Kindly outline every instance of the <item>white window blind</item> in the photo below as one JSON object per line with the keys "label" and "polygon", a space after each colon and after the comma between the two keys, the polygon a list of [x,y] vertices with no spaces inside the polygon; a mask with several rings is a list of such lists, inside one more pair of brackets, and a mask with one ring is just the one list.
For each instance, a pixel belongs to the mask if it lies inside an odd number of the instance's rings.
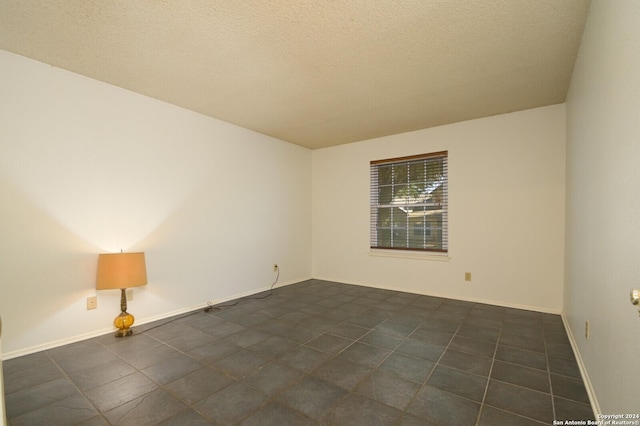
{"label": "white window blind", "polygon": [[370,228],[370,248],[375,249],[391,249],[448,252],[448,151],[428,154],[375,161],[370,162],[371,209]]}

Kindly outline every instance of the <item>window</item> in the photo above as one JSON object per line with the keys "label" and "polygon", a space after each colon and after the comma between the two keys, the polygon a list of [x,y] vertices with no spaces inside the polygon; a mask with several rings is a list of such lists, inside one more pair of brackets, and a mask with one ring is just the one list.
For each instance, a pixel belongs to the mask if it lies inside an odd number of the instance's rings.
{"label": "window", "polygon": [[448,172],[447,161],[448,153],[444,151],[435,153],[370,162],[371,206],[370,247],[374,249],[392,249],[448,252]]}

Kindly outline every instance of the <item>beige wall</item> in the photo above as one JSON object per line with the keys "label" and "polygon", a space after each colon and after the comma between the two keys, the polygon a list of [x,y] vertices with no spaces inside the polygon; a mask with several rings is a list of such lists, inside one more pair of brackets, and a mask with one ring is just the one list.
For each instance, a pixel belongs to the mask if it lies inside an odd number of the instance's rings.
{"label": "beige wall", "polygon": [[280,284],[309,279],[311,263],[311,154],[309,150],[0,50],[0,276],[0,307],[4,328],[2,340],[4,358],[108,331],[120,308],[118,291],[98,291],[98,310],[86,311],[86,297],[93,295],[98,252],[145,250],[149,284],[137,290],[128,310],[136,316],[138,323],[202,306],[208,301],[218,301],[263,290],[274,281],[273,262],[281,267]]}
{"label": "beige wall", "polygon": [[[559,313],[562,306],[565,180],[565,113],[563,104],[450,125],[313,151],[313,277],[491,303]],[[420,258],[404,258],[371,256],[369,248],[369,161],[439,151],[449,151],[449,211],[450,259],[446,261]],[[472,272],[472,282],[464,282],[464,272]]]}
{"label": "beige wall", "polygon": [[[629,293],[632,288],[640,288],[640,52],[640,3],[634,0],[600,1],[593,2],[573,76],[567,102],[567,203],[566,274],[564,311],[586,371],[596,409],[605,414],[638,413],[640,409],[640,370],[638,361],[640,352],[640,321],[637,308],[630,304]],[[587,341],[585,334],[585,321],[590,322],[591,338]]]}

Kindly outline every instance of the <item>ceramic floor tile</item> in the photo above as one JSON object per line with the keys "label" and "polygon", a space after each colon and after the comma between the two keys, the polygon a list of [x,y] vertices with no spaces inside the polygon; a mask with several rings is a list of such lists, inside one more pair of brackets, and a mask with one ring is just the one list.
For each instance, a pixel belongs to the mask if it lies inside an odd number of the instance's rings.
{"label": "ceramic floor tile", "polygon": [[356,393],[363,395],[372,399],[401,410],[404,410],[420,388],[418,384],[401,378],[393,374],[382,371],[376,371],[357,387]]}
{"label": "ceramic floor tile", "polygon": [[399,337],[404,338],[411,334],[417,327],[417,326],[407,324],[390,320],[386,320],[375,328],[375,330],[385,334],[388,334]]}
{"label": "ceramic floor tile", "polygon": [[409,325],[415,328],[421,325],[430,317],[433,312],[420,308],[411,306],[407,306],[400,311],[400,312],[393,314],[390,318],[391,321],[402,323]]}
{"label": "ceramic floor tile", "polygon": [[455,350],[472,354],[480,355],[485,357],[489,357],[493,358],[496,346],[495,343],[472,339],[460,336],[455,336],[449,345],[449,348]]}
{"label": "ceramic floor tile", "polygon": [[556,357],[549,356],[548,358],[549,368],[550,372],[555,374],[562,375],[570,377],[577,379],[581,379],[581,374],[577,362],[573,359],[560,358]]}
{"label": "ceramic floor tile", "polygon": [[331,354],[336,354],[340,352],[347,347],[353,343],[353,340],[348,339],[326,333],[306,343],[305,346],[306,346]]}
{"label": "ceramic floor tile", "polygon": [[[110,426],[106,419],[105,419],[103,415],[97,415],[87,420],[76,423],[77,426]],[[66,426],[66,423],[63,424]]]}
{"label": "ceramic floor tile", "polygon": [[595,419],[593,411],[589,404],[579,402],[557,397],[555,397],[554,402],[555,410],[557,419],[565,419],[582,420],[586,421]]}
{"label": "ceramic floor tile", "polygon": [[248,328],[239,332],[226,337],[223,339],[230,343],[245,349],[249,347],[259,343],[271,336],[272,335],[260,331]]}
{"label": "ceramic floor tile", "polygon": [[480,408],[480,404],[470,400],[456,396],[427,385],[419,392],[409,406],[407,412],[414,416],[424,420],[426,424],[460,426],[475,425]]}
{"label": "ceramic floor tile", "polygon": [[499,344],[497,350],[495,359],[499,360],[528,367],[540,370],[547,371],[547,356],[543,353],[525,350],[509,346]]}
{"label": "ceramic floor tile", "polygon": [[419,418],[409,414],[405,413],[397,422],[397,426],[439,426],[434,423],[428,421],[424,419]]}
{"label": "ceramic floor tile", "polygon": [[327,331],[327,333],[346,338],[353,340],[357,340],[358,339],[371,330],[371,329],[347,323],[343,323]]}
{"label": "ceramic floor tile", "polygon": [[569,343],[562,343],[548,342],[546,345],[546,349],[549,356],[564,358],[571,360],[575,360],[575,357]]}
{"label": "ceramic floor tile", "polygon": [[76,386],[82,391],[86,391],[105,384],[136,372],[135,368],[118,358],[100,366],[101,368],[89,367],[76,371],[68,373],[69,377]]}
{"label": "ceramic floor tile", "polygon": [[284,337],[288,340],[295,343],[300,344],[304,344],[314,339],[319,336],[321,332],[314,331],[298,326],[291,326]]}
{"label": "ceramic floor tile", "polygon": [[297,347],[298,345],[282,337],[272,336],[258,343],[247,348],[249,350],[267,358],[272,358],[282,354]]}
{"label": "ceramic floor tile", "polygon": [[396,352],[414,357],[432,361],[435,362],[439,360],[445,350],[444,346],[434,344],[411,338],[408,338],[397,347]]}
{"label": "ceramic floor tile", "polygon": [[451,341],[453,337],[453,333],[445,332],[438,331],[427,328],[423,325],[415,330],[409,337],[412,339],[414,339],[441,346],[446,347]]}
{"label": "ceramic floor tile", "polygon": [[157,388],[157,384],[141,373],[137,372],[89,390],[85,394],[97,409],[103,413],[132,400]]}
{"label": "ceramic floor tile", "polygon": [[452,319],[447,314],[440,314],[439,316],[435,313],[428,318],[421,327],[435,331],[443,333],[455,333],[458,329],[460,325],[460,320]]}
{"label": "ceramic floor tile", "polygon": [[236,380],[210,367],[205,367],[164,386],[167,390],[180,399],[188,404],[193,404],[200,401],[214,393],[236,382]]}
{"label": "ceramic floor tile", "polygon": [[500,337],[500,344],[516,347],[521,349],[545,353],[545,345],[544,341],[542,337],[532,337],[522,333],[520,330],[511,333],[503,332]]}
{"label": "ceramic floor tile", "polygon": [[458,370],[438,365],[429,377],[427,381],[427,385],[431,386],[450,393],[478,402],[482,402],[488,378]]}
{"label": "ceramic floor tile", "polygon": [[49,355],[65,372],[69,373],[93,367],[97,368],[112,361],[118,359],[114,354],[103,346],[90,340],[61,347],[47,351]]}
{"label": "ceramic floor tile", "polygon": [[208,426],[212,424],[212,423],[193,410],[188,408],[185,408],[177,414],[158,423],[158,426]]}
{"label": "ceramic floor tile", "polygon": [[360,338],[359,341],[370,345],[379,347],[383,349],[392,350],[394,349],[404,341],[404,338],[399,336],[387,334],[381,332],[376,330],[373,330]]}
{"label": "ceramic floor tile", "polygon": [[331,356],[331,355],[321,351],[304,346],[300,346],[292,350],[281,355],[278,359],[278,361],[297,369],[307,373],[313,370]]}
{"label": "ceramic floor tile", "polygon": [[164,385],[195,371],[203,367],[203,364],[190,357],[183,355],[179,355],[156,364],[141,371],[148,377],[161,385]]}
{"label": "ceramic floor tile", "polygon": [[587,404],[589,403],[589,398],[585,388],[584,383],[580,380],[555,374],[551,374],[551,385],[555,396],[563,397],[563,398]]}
{"label": "ceramic floor tile", "polygon": [[104,415],[111,424],[126,425],[140,425],[147,424],[151,425],[156,424],[175,415],[186,407],[183,403],[162,389],[157,389],[148,393],[104,413]]}
{"label": "ceramic floor tile", "polygon": [[243,349],[233,353],[227,357],[217,361],[214,364],[215,368],[237,379],[240,379],[269,362],[269,358],[248,350]]}
{"label": "ceramic floor tile", "polygon": [[6,409],[6,416],[10,419],[20,416],[30,411],[38,409],[56,402],[78,394],[77,390],[69,380],[63,379],[56,379],[23,390],[5,395]]}
{"label": "ceramic floor tile", "polygon": [[287,405],[295,409],[316,420],[320,419],[332,409],[335,404],[348,394],[347,391],[337,386],[314,377],[309,376],[304,378],[299,382],[279,395],[278,399]]}
{"label": "ceramic floor tile", "polygon": [[166,342],[175,339],[179,338],[183,336],[199,336],[194,331],[194,329],[179,321],[174,321],[176,322],[166,323],[162,326],[146,331],[145,334]]}
{"label": "ceramic floor tile", "polygon": [[530,426],[551,423],[554,411],[559,419],[591,419],[593,414],[561,316],[313,279],[263,292],[260,299],[250,297],[231,301],[208,312],[200,310],[135,327],[131,338],[115,338],[113,333],[4,362],[4,383],[10,424],[76,424],[86,426],[105,426],[111,423],[130,424],[197,425],[203,424],[318,425],[322,424],[473,425],[508,424]]}
{"label": "ceramic floor tile", "polygon": [[44,351],[37,353],[9,360],[3,362],[3,380],[5,394],[9,394],[50,381],[64,378],[64,373]]}
{"label": "ceramic floor tile", "polygon": [[341,352],[338,357],[346,359],[358,364],[371,368],[375,368],[385,359],[391,354],[391,351],[373,346],[358,342],[356,342]]}
{"label": "ceramic floor tile", "polygon": [[326,424],[338,426],[344,425],[363,426],[375,426],[394,425],[403,413],[399,410],[360,395],[351,394],[346,398],[338,403],[336,407],[325,418]]}
{"label": "ceramic floor tile", "polygon": [[187,352],[215,341],[217,338],[201,331],[197,330],[192,330],[180,336],[165,340],[163,339],[168,345],[182,352]]}
{"label": "ceramic floor tile", "polygon": [[281,336],[287,333],[291,326],[290,324],[284,322],[277,319],[271,319],[271,320],[258,324],[252,328],[254,329],[268,334],[271,336]]}
{"label": "ceramic floor tile", "polygon": [[83,396],[76,394],[35,410],[26,413],[16,418],[10,418],[10,425],[15,426],[48,425],[61,425],[79,424],[89,419],[96,417],[98,413]]}
{"label": "ceramic floor tile", "polygon": [[327,361],[314,370],[312,375],[320,379],[334,384],[349,391],[353,389],[371,373],[372,369],[359,364],[354,363],[345,359],[336,357]]}
{"label": "ceramic floor tile", "polygon": [[552,408],[551,395],[518,386],[491,380],[488,388],[485,400],[485,404],[529,418],[548,423],[553,422],[553,413]]}
{"label": "ceramic floor tile", "polygon": [[305,321],[301,322],[299,325],[312,331],[317,332],[325,332],[330,329],[336,326],[340,321],[338,321],[322,317],[317,316]]}
{"label": "ceramic floor tile", "polygon": [[208,364],[213,365],[218,361],[227,357],[232,354],[239,352],[242,348],[224,340],[218,340],[220,341],[215,341],[206,345],[198,347],[188,352],[188,354],[196,359]]}
{"label": "ceramic floor tile", "polygon": [[541,392],[550,393],[549,376],[547,372],[540,370],[530,368],[500,361],[495,361],[493,367],[491,374],[491,378],[497,380],[536,390]]}
{"label": "ceramic floor tile", "polygon": [[313,426],[317,422],[288,407],[276,402],[270,402],[251,415],[240,424],[243,426],[280,426],[284,425],[291,426]]}
{"label": "ceramic floor tile", "polygon": [[225,337],[239,332],[245,330],[245,327],[242,326],[233,322],[227,322],[229,321],[218,324],[214,327],[202,330],[207,333],[217,337]]}
{"label": "ceramic floor tile", "polygon": [[429,373],[430,373],[434,366],[433,362],[407,356],[397,353],[393,353],[380,365],[379,369],[395,374],[400,377],[416,383],[423,383]]}
{"label": "ceramic floor tile", "polygon": [[500,330],[495,328],[488,328],[480,326],[476,324],[463,324],[457,332],[457,335],[490,342],[492,343],[496,343],[500,334]]}
{"label": "ceramic floor tile", "polygon": [[264,402],[266,398],[262,393],[247,386],[241,383],[235,383],[197,403],[194,408],[205,417],[221,424],[231,424],[236,423],[247,417],[254,411]]}
{"label": "ceramic floor tile", "polygon": [[264,393],[265,395],[270,396],[286,388],[287,386],[301,377],[303,373],[298,370],[276,362],[271,362],[250,374],[243,379],[244,383]]}
{"label": "ceramic floor tile", "polygon": [[[484,406],[479,421],[478,426],[493,426],[498,425],[521,426],[536,426],[547,425],[547,423],[543,423],[526,417],[521,416],[489,406]],[[564,417],[558,417],[564,419]]]}
{"label": "ceramic floor tile", "polygon": [[444,354],[439,360],[439,364],[482,376],[488,376],[492,366],[493,360],[490,358],[478,355],[474,355],[449,349]]}

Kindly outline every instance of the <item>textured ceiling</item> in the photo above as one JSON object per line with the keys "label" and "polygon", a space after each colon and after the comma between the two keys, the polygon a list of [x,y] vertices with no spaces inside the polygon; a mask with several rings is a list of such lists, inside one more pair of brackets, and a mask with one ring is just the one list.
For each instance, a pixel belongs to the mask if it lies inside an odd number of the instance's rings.
{"label": "textured ceiling", "polygon": [[318,148],[563,102],[566,96],[589,7],[586,0],[179,0],[1,0],[0,5],[0,48],[149,96],[309,148]]}

